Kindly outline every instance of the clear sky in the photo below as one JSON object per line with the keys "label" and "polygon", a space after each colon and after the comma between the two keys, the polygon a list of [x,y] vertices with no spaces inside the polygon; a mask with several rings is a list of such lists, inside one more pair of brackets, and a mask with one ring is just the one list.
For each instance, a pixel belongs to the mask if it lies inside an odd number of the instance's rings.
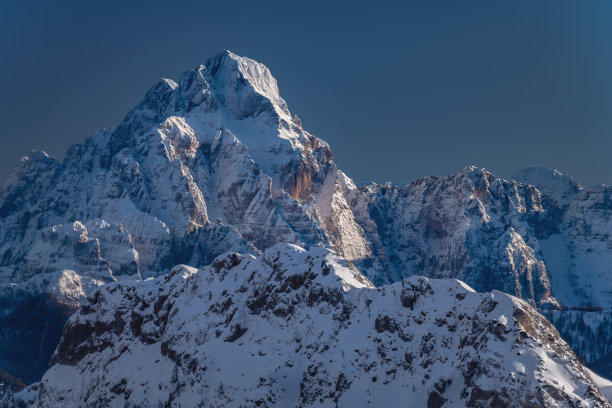
{"label": "clear sky", "polygon": [[96,129],[114,126],[160,77],[176,78],[184,71],[199,64],[219,50],[228,49],[266,64],[278,80],[281,93],[292,111],[300,116],[305,129],[330,143],[339,166],[356,181],[410,181],[425,175],[446,175],[473,163],[507,179],[517,169],[529,165],[546,165],[570,174],[586,185],[612,182],[612,2],[605,0],[434,1],[244,1],[52,1],[0,0],[0,80],[2,86],[0,112],[0,182],[4,181],[20,157],[37,148],[61,158],[70,144],[81,142]]}

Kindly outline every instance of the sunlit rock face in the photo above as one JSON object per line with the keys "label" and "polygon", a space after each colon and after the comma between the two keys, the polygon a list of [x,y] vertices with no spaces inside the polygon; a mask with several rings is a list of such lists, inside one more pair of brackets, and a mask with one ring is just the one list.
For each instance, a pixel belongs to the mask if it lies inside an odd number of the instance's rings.
{"label": "sunlit rock face", "polygon": [[306,249],[282,243],[256,257],[231,253],[219,257],[209,266],[199,270],[179,265],[169,274],[152,281],[110,283],[94,293],[68,321],[60,343],[40,384],[16,395],[19,403],[41,407],[170,406],[235,407],[251,406],[272,407],[396,406],[401,405],[440,407],[447,403],[459,407],[547,407],[570,406],[610,407],[609,403],[552,325],[524,301],[501,292],[477,293],[459,280],[433,280],[418,276],[377,288],[348,261],[323,248]]}
{"label": "sunlit rock face", "polygon": [[[344,191],[355,188],[351,180],[336,168],[328,144],[305,132],[291,116],[268,69],[255,61],[224,52],[210,59],[206,64],[183,74],[178,82],[165,79],[151,89],[118,127],[97,132],[83,144],[70,147],[63,164],[39,151],[24,158],[0,196],[3,245],[0,254],[3,266],[10,268],[2,277],[4,281],[24,281],[37,274],[67,269],[104,281],[156,275],[181,262],[192,264],[209,262],[216,255],[229,249],[254,252],[278,242],[289,242],[305,246],[325,245],[350,258],[362,259],[370,256],[369,248],[344,199]],[[56,257],[44,256],[55,251]]]}
{"label": "sunlit rock face", "polygon": [[[0,299],[8,342],[0,350],[0,367],[28,380],[41,376],[53,346],[45,346],[35,359],[43,362],[31,373],[33,365],[14,365],[11,344],[57,344],[62,321],[96,288],[106,283],[160,276],[179,263],[199,268],[226,251],[255,254],[278,243],[291,243],[305,248],[326,247],[355,264],[376,285],[392,283],[416,274],[434,278],[460,278],[479,291],[502,290],[541,308],[580,307],[611,309],[612,280],[606,278],[612,263],[609,187],[585,188],[561,173],[546,169],[529,169],[517,172],[517,181],[505,181],[480,168],[468,167],[449,177],[428,177],[404,186],[370,185],[359,187],[336,166],[329,144],[308,133],[280,95],[276,81],[264,64],[223,51],[175,80],[164,79],[150,89],[139,103],[116,128],[100,130],[68,151],[62,163],[40,151],[23,158],[0,194]],[[12,304],[61,305],[56,313],[54,307],[31,307],[37,322],[53,321],[54,330],[27,332],[22,310]],[[80,280],[79,289],[59,284],[68,275]],[[585,356],[601,355],[585,352],[595,345],[571,342]],[[569,341],[577,336],[567,333]]]}
{"label": "sunlit rock face", "polygon": [[561,216],[559,208],[549,199],[532,186],[499,179],[483,169],[468,167],[446,178],[433,177],[423,178],[403,187],[374,185],[365,186],[351,195],[359,220],[371,242],[375,242],[375,253],[392,272],[391,276],[380,276],[388,282],[415,274],[420,274],[436,278],[460,278],[480,290],[499,289],[538,304],[555,303],[550,297],[550,284],[544,263],[533,246],[536,241],[554,233]]}
{"label": "sunlit rock face", "polygon": [[[481,291],[497,289],[524,299],[543,310],[560,309],[554,314],[545,313],[558,327],[562,335],[585,361],[603,375],[612,378],[612,334],[609,323],[612,304],[612,188],[608,186],[584,188],[570,178],[554,170],[530,168],[516,173],[522,182],[502,180],[483,169],[468,167],[449,177],[427,177],[404,186],[368,185],[350,192],[348,196],[356,219],[364,230],[374,256],[372,267],[364,264],[367,276],[377,283],[391,282],[416,274],[437,278],[459,278]],[[388,270],[382,274],[378,272],[381,266]]]}

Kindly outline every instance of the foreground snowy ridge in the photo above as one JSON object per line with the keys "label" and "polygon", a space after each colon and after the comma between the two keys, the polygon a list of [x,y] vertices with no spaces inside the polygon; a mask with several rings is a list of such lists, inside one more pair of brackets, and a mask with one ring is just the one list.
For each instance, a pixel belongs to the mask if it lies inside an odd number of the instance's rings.
{"label": "foreground snowy ridge", "polygon": [[611,407],[556,330],[527,303],[502,292],[477,293],[458,280],[433,280],[415,276],[377,289],[349,262],[320,247],[307,251],[294,245],[279,244],[257,257],[232,253],[221,256],[202,270],[178,265],[168,276],[137,282],[106,284],[85,302],[80,310],[69,319],[49,370],[38,385],[17,395],[18,401],[40,407],[127,407],[146,406],[258,407],[411,406]]}

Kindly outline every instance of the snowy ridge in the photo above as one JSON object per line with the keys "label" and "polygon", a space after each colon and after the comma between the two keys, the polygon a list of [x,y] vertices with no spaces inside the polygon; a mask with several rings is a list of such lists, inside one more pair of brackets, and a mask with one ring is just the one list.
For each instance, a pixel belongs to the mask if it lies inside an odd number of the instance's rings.
{"label": "snowy ridge", "polygon": [[225,254],[200,271],[179,265],[167,276],[139,282],[123,282],[103,286],[70,318],[51,364],[40,385],[16,395],[17,399],[40,407],[117,406],[195,406],[218,407],[258,406],[402,406],[407,402],[417,406],[610,407],[587,372],[550,324],[524,301],[499,292],[479,294],[457,280],[431,280],[417,276],[377,289],[347,261],[324,249],[305,250],[285,244],[270,248],[260,256]]}
{"label": "snowy ridge", "polygon": [[524,183],[532,185],[536,187],[543,193],[557,200],[561,206],[566,206],[577,193],[583,189],[581,185],[569,175],[560,172],[554,169],[543,167],[527,167],[515,172],[511,179]]}

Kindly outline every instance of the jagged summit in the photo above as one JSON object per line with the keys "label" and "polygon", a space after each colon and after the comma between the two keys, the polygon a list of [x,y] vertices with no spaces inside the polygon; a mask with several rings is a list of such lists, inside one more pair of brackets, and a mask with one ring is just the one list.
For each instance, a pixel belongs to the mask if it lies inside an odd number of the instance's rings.
{"label": "jagged summit", "polygon": [[254,60],[236,55],[228,50],[217,53],[207,60],[205,64],[194,68],[183,73],[177,82],[171,79],[164,78],[149,91],[143,102],[159,102],[166,98],[176,99],[177,105],[175,109],[184,113],[191,111],[194,107],[199,106],[206,110],[215,110],[219,107],[216,102],[234,119],[241,119],[266,113],[275,113],[277,117],[289,123],[293,122],[286,103],[280,95],[276,80],[266,66]]}
{"label": "jagged summit", "polygon": [[[225,51],[209,59],[206,64],[187,71],[177,80],[164,79],[153,86],[117,127],[96,131],[81,144],[71,146],[62,162],[35,152],[19,165],[10,181],[0,192],[0,285],[6,283],[4,317],[9,320],[0,323],[0,334],[10,339],[0,346],[0,367],[6,367],[29,382],[36,376],[22,368],[46,366],[46,356],[53,349],[36,346],[45,356],[31,355],[36,364],[27,364],[8,349],[14,336],[21,336],[19,344],[41,344],[40,337],[23,339],[24,331],[13,327],[20,320],[13,318],[35,303],[28,295],[45,302],[54,284],[71,270],[83,278],[83,286],[162,274],[178,263],[196,266],[206,264],[219,254],[231,250],[242,253],[256,253],[281,241],[305,247],[327,246],[351,259],[364,259],[372,256],[361,229],[356,223],[344,193],[355,186],[335,165],[329,146],[304,130],[292,120],[285,102],[279,95],[276,82],[266,67],[252,60]],[[49,336],[57,340],[62,326],[54,326]],[[82,298],[82,292],[76,291],[66,298]],[[32,278],[45,284],[27,284]],[[47,315],[40,315],[43,328]],[[14,296],[23,300],[23,304],[13,301]],[[51,308],[61,308],[52,301]]]}
{"label": "jagged summit", "polygon": [[[224,91],[219,95],[221,99],[227,102],[238,95],[227,94],[229,90],[239,88],[240,82],[244,81],[248,82],[255,92],[261,95],[271,102],[277,114],[289,122],[292,120],[286,103],[280,96],[277,81],[266,66],[254,60],[244,57],[238,56],[230,51],[226,50],[215,55],[206,62],[206,66],[214,81],[215,88]],[[244,100],[240,100],[242,107],[250,101]]]}
{"label": "jagged summit", "polygon": [[562,205],[567,205],[576,194],[584,188],[574,178],[555,169],[539,166],[532,166],[518,170],[512,177],[513,179],[526,184],[530,184],[536,187],[542,192],[550,196],[556,200]]}

